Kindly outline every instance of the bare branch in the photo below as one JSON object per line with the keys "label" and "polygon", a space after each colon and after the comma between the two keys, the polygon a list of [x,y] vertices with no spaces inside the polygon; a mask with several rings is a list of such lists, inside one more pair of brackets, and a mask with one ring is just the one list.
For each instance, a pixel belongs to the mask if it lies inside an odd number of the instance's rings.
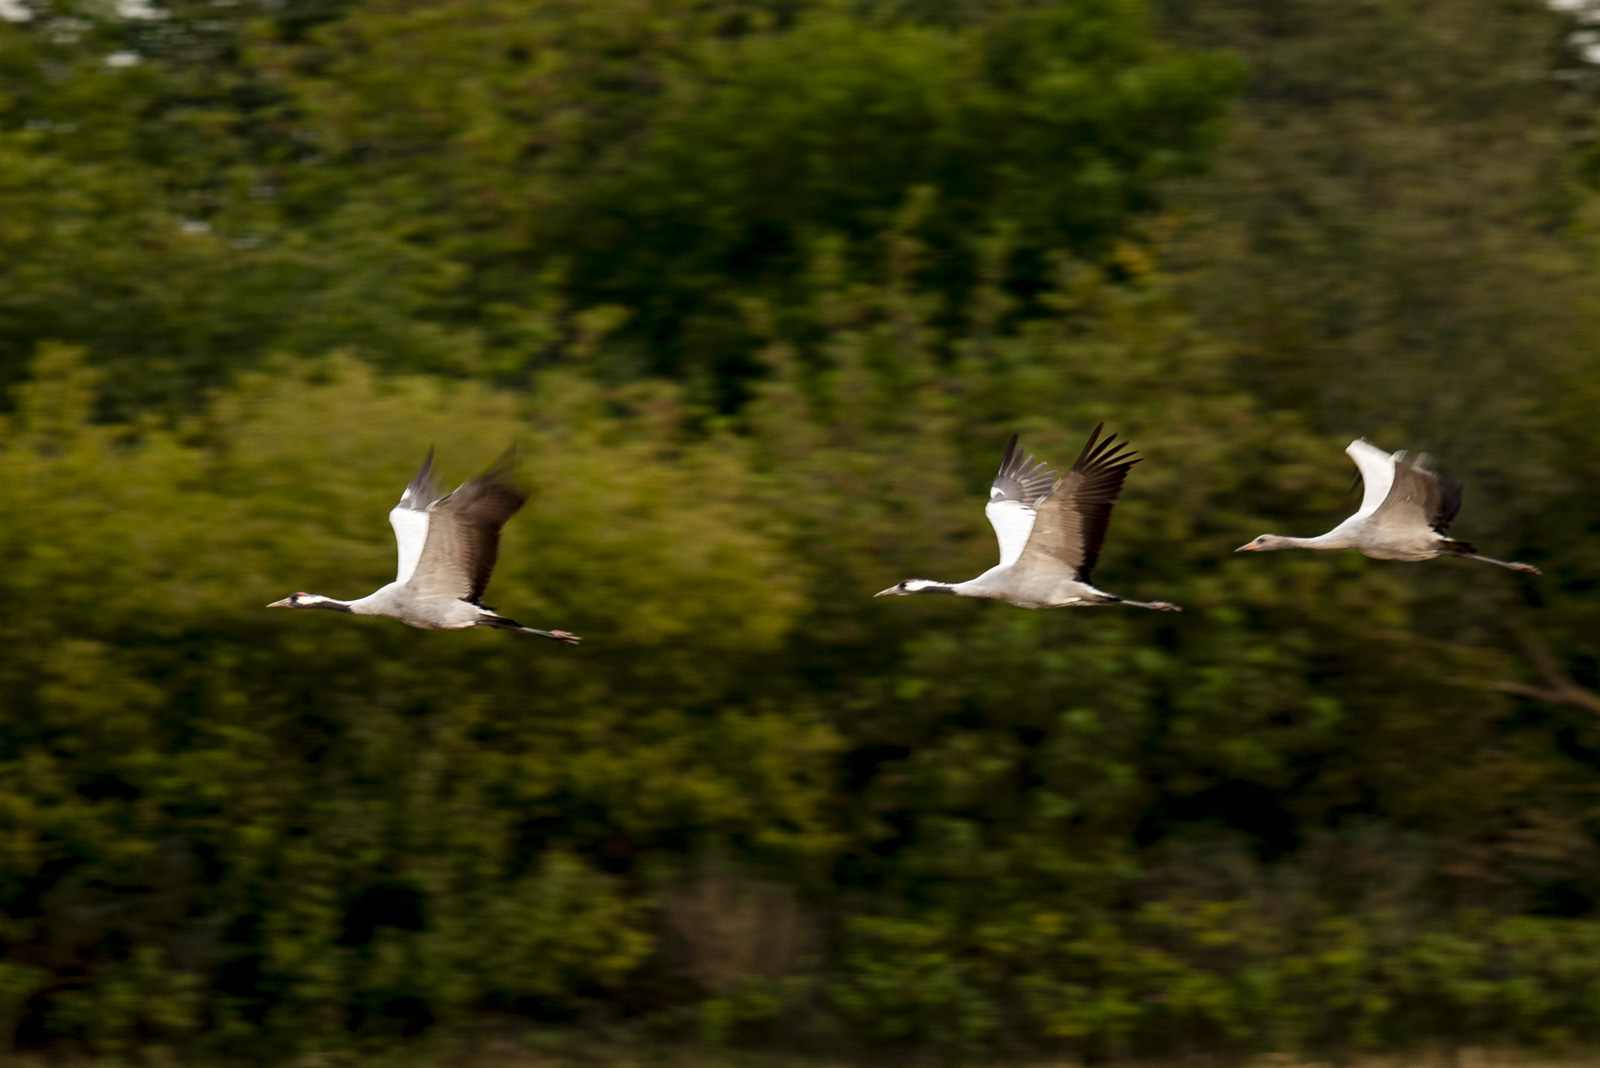
{"label": "bare branch", "polygon": [[1520,622],[1512,625],[1512,629],[1534,667],[1546,682],[1543,687],[1512,681],[1497,681],[1484,684],[1491,689],[1555,704],[1564,704],[1582,708],[1600,717],[1600,694],[1579,685],[1565,672],[1545,641],[1529,626]]}
{"label": "bare branch", "polygon": [[1507,681],[1497,681],[1486,684],[1489,689],[1557,704],[1567,704],[1584,708],[1600,717],[1600,695],[1576,686],[1543,688],[1527,684]]}

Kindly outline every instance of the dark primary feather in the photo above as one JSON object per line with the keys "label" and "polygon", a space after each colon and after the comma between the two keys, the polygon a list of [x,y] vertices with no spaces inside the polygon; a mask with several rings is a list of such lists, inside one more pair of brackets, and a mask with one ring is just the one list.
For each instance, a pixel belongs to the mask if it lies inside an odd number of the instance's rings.
{"label": "dark primary feather", "polygon": [[505,522],[520,509],[527,495],[512,479],[516,450],[508,449],[490,468],[435,503],[431,509],[427,539],[411,584],[417,588],[478,603],[487,587],[497,559],[500,531]]}
{"label": "dark primary feather", "polygon": [[1096,564],[1109,524],[1111,512],[1130,468],[1138,462],[1125,443],[1118,444],[1115,433],[1100,442],[1103,423],[1096,427],[1072,468],[1038,508],[1038,517],[1018,566],[1034,567],[1049,566],[1051,561],[1072,568],[1079,580],[1087,582]]}
{"label": "dark primary feather", "polygon": [[1430,528],[1441,534],[1445,533],[1461,507],[1462,491],[1460,483],[1431,469],[1426,456],[1403,452],[1395,458],[1395,477],[1389,493],[1378,509],[1379,513],[1392,510],[1415,508]]}
{"label": "dark primary feather", "polygon": [[1445,532],[1458,514],[1462,504],[1462,483],[1440,473],[1434,473],[1440,502],[1430,511],[1430,525],[1441,534]]}
{"label": "dark primary feather", "polygon": [[438,484],[433,475],[432,467],[434,455],[434,447],[430,446],[420,469],[407,486],[398,506],[418,511],[427,511],[429,506],[441,496]]}
{"label": "dark primary feather", "polygon": [[1013,434],[1008,444],[997,475],[992,484],[991,501],[1015,501],[1031,508],[1049,494],[1055,485],[1055,475],[1043,461],[1036,464],[1032,455],[1022,456],[1018,446],[1019,435]]}

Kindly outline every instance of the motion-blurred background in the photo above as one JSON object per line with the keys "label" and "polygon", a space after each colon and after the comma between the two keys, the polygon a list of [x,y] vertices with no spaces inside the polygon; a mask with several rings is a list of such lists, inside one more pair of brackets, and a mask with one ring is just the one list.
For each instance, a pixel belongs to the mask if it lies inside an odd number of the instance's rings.
{"label": "motion-blurred background", "polygon": [[[1600,69],[1583,7],[1522,0],[97,0],[93,0],[0,0],[0,813],[0,1040],[22,1050],[280,1060],[379,1048],[415,1036],[595,1027],[679,1041],[945,1056],[1317,1053],[1502,1041],[1570,1048],[1600,1038],[1600,146]],[[1141,450],[1096,577],[1113,592],[1185,604],[1181,617],[1118,609],[1037,613],[950,598],[870,599],[905,576],[963,580],[994,561],[981,503],[1008,434],[1063,470],[1101,419]],[[512,441],[536,495],[509,527],[490,602],[522,622],[583,633],[583,647],[261,608],[296,589],[356,597],[393,575],[386,513],[430,443],[458,482]],[[1459,561],[1386,565],[1349,554],[1231,555],[1257,533],[1320,534],[1360,500],[1342,446],[1360,434],[1388,449],[1426,449],[1467,485],[1457,536],[1546,571],[1534,580]]]}

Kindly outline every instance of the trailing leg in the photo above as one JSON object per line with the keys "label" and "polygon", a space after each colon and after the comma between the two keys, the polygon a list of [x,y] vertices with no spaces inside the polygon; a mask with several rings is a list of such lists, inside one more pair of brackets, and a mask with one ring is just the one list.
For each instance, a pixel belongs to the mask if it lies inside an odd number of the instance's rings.
{"label": "trailing leg", "polygon": [[1507,562],[1473,553],[1465,558],[1476,560],[1518,572],[1538,575],[1542,573],[1536,566],[1521,562]]}
{"label": "trailing leg", "polygon": [[486,615],[478,620],[475,625],[532,634],[558,641],[567,644],[580,644],[581,640],[579,636],[560,630],[548,631],[527,627],[505,617],[497,615]]}
{"label": "trailing leg", "polygon": [[1117,603],[1164,612],[1181,612],[1182,608],[1172,603],[1163,601],[1143,602],[1124,599],[1119,599]]}
{"label": "trailing leg", "polygon": [[1541,574],[1540,570],[1533,565],[1520,562],[1508,562],[1480,555],[1470,543],[1451,539],[1443,542],[1443,547],[1452,554],[1459,557],[1476,560],[1509,569],[1520,573]]}

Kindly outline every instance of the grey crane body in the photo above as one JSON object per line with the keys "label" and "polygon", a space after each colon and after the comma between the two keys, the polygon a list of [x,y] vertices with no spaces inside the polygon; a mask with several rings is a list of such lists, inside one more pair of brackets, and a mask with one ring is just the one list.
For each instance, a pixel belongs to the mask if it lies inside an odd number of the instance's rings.
{"label": "grey crane body", "polygon": [[484,625],[496,625],[491,620],[510,622],[487,608],[455,598],[421,593],[401,583],[391,582],[373,593],[351,601],[342,601],[314,594],[298,593],[292,596],[293,604],[278,602],[268,607],[292,607],[329,609],[360,616],[378,616],[397,620],[419,629],[434,630],[464,629]]}
{"label": "grey crane body", "polygon": [[[1163,602],[1145,602],[1131,601],[1102,591],[1086,582],[1060,575],[1040,576],[1033,580],[1020,580],[1014,569],[996,567],[973,579],[949,585],[946,591],[961,596],[1003,601],[1017,607],[1034,610],[1066,607],[1122,604],[1168,611],[1178,609]],[[925,589],[909,592],[936,592]]]}
{"label": "grey crane body", "polygon": [[1021,454],[1014,434],[1008,445],[985,510],[999,542],[1000,563],[975,578],[957,584],[910,578],[874,596],[942,594],[997,600],[1028,609],[1122,604],[1162,611],[1181,611],[1176,605],[1161,601],[1145,602],[1128,600],[1095,588],[1089,581],[1108,527],[1111,511],[1129,469],[1137,462],[1113,436],[1099,440],[1103,425],[1097,426],[1068,475],[1058,481],[1046,465]]}
{"label": "grey crane body", "polygon": [[1471,544],[1448,537],[1445,533],[1461,507],[1461,484],[1432,469],[1426,456],[1402,451],[1388,453],[1359,438],[1345,449],[1360,469],[1363,485],[1363,501],[1357,512],[1323,535],[1307,538],[1264,534],[1235,551],[1268,551],[1296,548],[1327,550],[1354,549],[1373,559],[1419,562],[1441,556],[1460,556],[1524,573],[1540,573],[1534,565],[1482,557]]}
{"label": "grey crane body", "polygon": [[448,494],[441,494],[432,476],[432,449],[389,517],[396,536],[398,563],[396,579],[365,597],[347,601],[300,591],[267,607],[334,610],[360,616],[382,616],[428,631],[491,627],[528,633],[575,645],[581,639],[565,631],[548,631],[525,627],[480,603],[496,562],[500,529],[527,498],[510,478],[513,454],[509,449],[489,470]]}

